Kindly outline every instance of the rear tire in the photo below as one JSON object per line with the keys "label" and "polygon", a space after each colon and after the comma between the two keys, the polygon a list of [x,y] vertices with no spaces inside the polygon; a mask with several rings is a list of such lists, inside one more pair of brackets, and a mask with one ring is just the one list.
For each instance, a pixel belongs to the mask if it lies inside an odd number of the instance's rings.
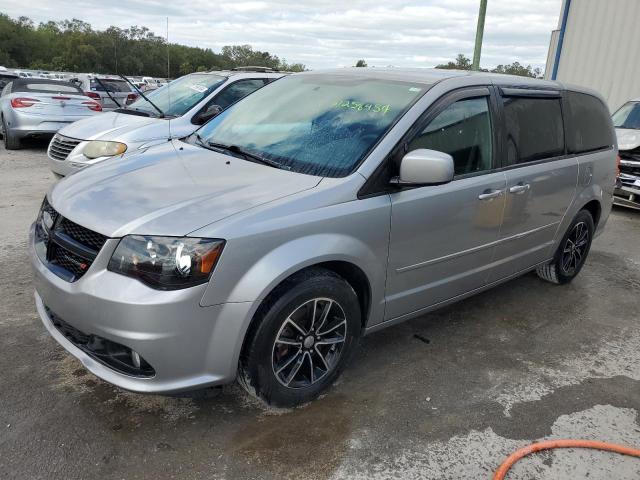
{"label": "rear tire", "polygon": [[2,118],[2,133],[4,145],[5,149],[10,150],[19,149],[21,145],[19,138],[18,138],[10,133],[6,125],[4,118]]}
{"label": "rear tire", "polygon": [[263,303],[256,314],[253,326],[247,336],[239,364],[239,383],[251,394],[261,399],[268,404],[280,407],[291,407],[313,400],[332,385],[343,369],[359,338],[361,323],[361,313],[357,295],[349,283],[333,272],[320,268],[311,268],[292,276],[275,289]]}
{"label": "rear tire", "polygon": [[570,225],[561,241],[552,261],[547,264],[537,267],[536,272],[541,279],[557,284],[565,284],[571,282],[578,274],[582,268],[585,262],[589,252],[595,228],[592,216],[587,210],[580,210]]}

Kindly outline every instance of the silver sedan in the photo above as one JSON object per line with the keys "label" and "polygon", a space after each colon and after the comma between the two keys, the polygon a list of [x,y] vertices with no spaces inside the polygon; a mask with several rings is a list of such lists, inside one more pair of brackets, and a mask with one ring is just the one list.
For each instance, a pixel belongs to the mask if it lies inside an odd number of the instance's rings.
{"label": "silver sedan", "polygon": [[21,78],[9,82],[2,90],[0,97],[0,128],[6,149],[19,149],[21,139],[28,137],[49,136],[56,133],[59,129],[81,119],[94,115],[102,110],[101,105],[87,96],[77,87],[69,83],[45,79]]}

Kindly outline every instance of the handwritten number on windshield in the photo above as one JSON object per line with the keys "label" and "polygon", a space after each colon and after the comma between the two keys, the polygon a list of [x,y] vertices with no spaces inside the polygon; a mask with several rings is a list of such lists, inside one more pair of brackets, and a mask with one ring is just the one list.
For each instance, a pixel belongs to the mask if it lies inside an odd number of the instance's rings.
{"label": "handwritten number on windshield", "polygon": [[368,111],[368,112],[385,114],[391,110],[390,104],[382,105],[384,104],[363,103],[355,101],[345,100],[339,100],[333,105],[337,108],[351,109],[358,111]]}

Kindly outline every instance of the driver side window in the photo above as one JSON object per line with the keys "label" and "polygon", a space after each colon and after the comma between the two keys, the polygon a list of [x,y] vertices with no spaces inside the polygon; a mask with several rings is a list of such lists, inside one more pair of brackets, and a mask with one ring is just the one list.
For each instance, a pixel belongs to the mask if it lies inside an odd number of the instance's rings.
{"label": "driver side window", "polygon": [[248,79],[244,80],[240,80],[230,85],[217,95],[213,99],[212,103],[220,106],[224,110],[234,103],[260,88],[266,83],[261,79]]}
{"label": "driver side window", "polygon": [[429,149],[447,153],[453,157],[454,163],[455,175],[461,175],[479,172],[491,169],[492,161],[492,132],[488,101],[488,97],[478,97],[459,100],[453,103],[440,113],[419,133],[409,142],[407,151],[419,149]]}
{"label": "driver side window", "polygon": [[[192,119],[193,124],[201,125],[208,121],[219,113],[246,96],[265,85],[265,80],[261,79],[245,79],[233,83],[224,89],[205,104],[200,110]],[[220,107],[214,111],[209,110],[215,106]]]}

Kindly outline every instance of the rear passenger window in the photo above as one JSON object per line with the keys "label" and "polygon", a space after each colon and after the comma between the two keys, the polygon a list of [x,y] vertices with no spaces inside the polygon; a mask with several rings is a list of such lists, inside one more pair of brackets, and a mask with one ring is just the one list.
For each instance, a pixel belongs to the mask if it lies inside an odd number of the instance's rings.
{"label": "rear passenger window", "polygon": [[614,144],[611,131],[611,119],[607,107],[597,98],[587,94],[575,92],[567,92],[566,96],[568,107],[567,138],[568,153],[584,153],[610,147]]}
{"label": "rear passenger window", "polygon": [[562,112],[559,98],[503,97],[506,130],[507,158],[509,165],[529,162],[557,156],[564,154],[564,137]]}
{"label": "rear passenger window", "polygon": [[408,151],[419,149],[429,149],[447,153],[453,157],[455,174],[460,175],[488,170],[491,168],[492,148],[492,131],[487,97],[460,100],[450,105],[433,119],[408,145]]}

